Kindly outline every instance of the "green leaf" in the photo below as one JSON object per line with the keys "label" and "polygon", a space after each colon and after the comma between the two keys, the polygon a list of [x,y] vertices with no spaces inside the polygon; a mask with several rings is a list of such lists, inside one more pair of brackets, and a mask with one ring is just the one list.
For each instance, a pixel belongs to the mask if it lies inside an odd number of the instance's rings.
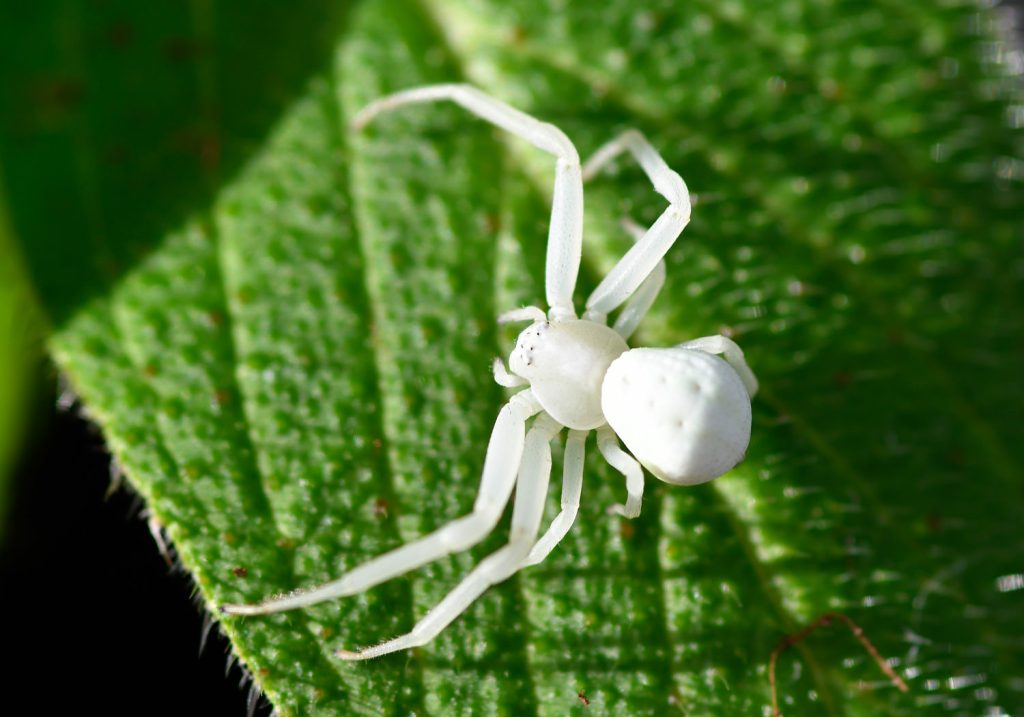
{"label": "green leaf", "polygon": [[[86,4],[66,2],[6,8],[0,18],[0,155],[14,224],[54,326],[51,348],[134,484],[164,526],[210,607],[318,583],[462,514],[471,506],[489,431],[503,396],[488,375],[490,358],[507,353],[514,334],[496,329],[494,315],[520,303],[540,303],[552,160],[449,107],[408,108],[355,135],[346,124],[357,108],[386,92],[429,82],[467,80],[568,131],[584,156],[626,126],[642,128],[698,196],[692,223],[667,258],[669,281],[641,334],[653,346],[729,329],[762,381],[748,460],[724,478],[689,490],[650,483],[641,519],[626,523],[604,512],[623,495],[622,479],[591,454],[579,522],[548,561],[491,590],[429,646],[369,663],[341,663],[331,653],[404,632],[502,538],[355,597],[292,613],[222,622],[237,652],[282,714],[769,714],[768,661],[777,642],[828,610],[851,616],[910,683],[910,694],[896,692],[857,641],[839,626],[816,632],[779,656],[778,691],[786,715],[1014,714],[1024,710],[1024,614],[1019,607],[1024,420],[1020,98],[1015,53],[997,37],[994,15],[969,3],[815,2],[566,3],[555,7],[481,0],[268,3]],[[624,162],[588,189],[582,297],[629,246],[617,219],[653,220],[663,203],[637,168]]]}
{"label": "green leaf", "polygon": [[41,354],[38,328],[39,313],[26,281],[25,270],[11,233],[7,208],[3,200],[2,182],[0,185],[0,542],[2,542],[8,503],[7,487],[28,419],[29,398],[37,378]]}

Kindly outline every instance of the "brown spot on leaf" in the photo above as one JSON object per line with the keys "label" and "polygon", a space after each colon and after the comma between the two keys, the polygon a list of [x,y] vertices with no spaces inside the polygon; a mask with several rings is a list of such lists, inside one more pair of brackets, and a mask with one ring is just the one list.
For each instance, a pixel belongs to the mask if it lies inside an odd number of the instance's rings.
{"label": "brown spot on leaf", "polygon": [[621,520],[619,528],[620,537],[625,540],[629,540],[635,535],[635,528],[633,522],[626,520]]}
{"label": "brown spot on leaf", "polygon": [[845,89],[843,85],[831,79],[825,79],[820,83],[819,88],[821,95],[828,99],[837,101],[842,99],[845,95]]}
{"label": "brown spot on leaf", "polygon": [[234,567],[231,571],[234,576],[240,578],[244,578],[248,576],[248,568],[237,566],[239,567]]}
{"label": "brown spot on leaf", "polygon": [[210,171],[214,170],[220,165],[221,155],[221,142],[219,136],[213,133],[204,135],[199,138],[197,149],[200,163],[203,169]]}
{"label": "brown spot on leaf", "polygon": [[133,43],[135,36],[134,26],[127,22],[115,22],[108,26],[106,33],[106,39],[111,46],[118,49],[123,49],[129,46]]}
{"label": "brown spot on leaf", "polygon": [[99,257],[98,262],[100,268],[104,276],[110,279],[116,278],[122,271],[123,264],[116,258],[110,255],[106,254]]}
{"label": "brown spot on leaf", "polygon": [[83,84],[76,79],[68,78],[51,78],[39,80],[30,90],[33,104],[40,110],[70,110],[80,105],[85,97],[85,90]]}
{"label": "brown spot on leaf", "polygon": [[486,232],[490,234],[496,233],[500,227],[499,215],[493,212],[489,212],[484,216],[485,228]]}
{"label": "brown spot on leaf", "polygon": [[208,128],[200,126],[191,126],[181,130],[172,137],[172,146],[178,151],[194,156],[198,161],[199,166],[204,170],[211,171],[217,168],[220,162],[221,154],[221,144],[219,135]]}
{"label": "brown spot on leaf", "polygon": [[178,36],[169,38],[163,43],[163,54],[169,61],[177,63],[190,61],[194,61],[205,49],[202,42],[194,38]]}
{"label": "brown spot on leaf", "polygon": [[127,160],[129,156],[129,152],[125,146],[121,144],[111,144],[103,151],[103,159],[105,163],[116,166],[124,164]]}
{"label": "brown spot on leaf", "polygon": [[958,447],[947,452],[945,457],[947,462],[951,465],[960,468],[964,467],[966,463],[966,457],[963,451]]}

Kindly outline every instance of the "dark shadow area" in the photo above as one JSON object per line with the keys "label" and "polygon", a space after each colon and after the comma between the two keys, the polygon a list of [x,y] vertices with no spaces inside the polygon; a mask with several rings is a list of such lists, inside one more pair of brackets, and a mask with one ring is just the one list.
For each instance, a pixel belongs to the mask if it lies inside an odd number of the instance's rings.
{"label": "dark shadow area", "polygon": [[[10,515],[0,552],[0,600],[6,661],[2,679],[10,696],[19,695],[45,714],[164,715],[247,715],[249,686],[239,687],[243,672],[237,667],[228,668],[229,643],[213,627],[204,641],[204,615],[191,598],[192,582],[180,569],[171,570],[158,553],[141,513],[141,500],[123,488],[104,500],[109,483],[109,458],[94,427],[72,413],[54,411],[42,423],[14,477]],[[262,701],[257,716],[269,713]]]}
{"label": "dark shadow area", "polygon": [[110,290],[118,278],[191,215],[205,211],[219,190],[260,144],[281,113],[315,75],[327,73],[350,3],[324,0],[285,3],[236,0],[196,6],[185,3],[136,3],[129,0],[76,1],[68,3],[6,3],[0,12],[0,164],[16,235],[22,242],[33,281],[57,328],[87,301]]}

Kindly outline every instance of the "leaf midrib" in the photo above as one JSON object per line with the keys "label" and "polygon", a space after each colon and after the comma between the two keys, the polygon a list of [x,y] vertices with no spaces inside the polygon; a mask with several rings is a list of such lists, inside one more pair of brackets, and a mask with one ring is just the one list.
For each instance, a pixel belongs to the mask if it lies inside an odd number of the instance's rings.
{"label": "leaf midrib", "polygon": [[[368,222],[365,217],[365,208],[359,197],[353,177],[352,157],[353,149],[348,140],[347,116],[338,92],[344,80],[341,69],[336,62],[329,73],[331,79],[330,104],[336,121],[332,126],[338,146],[343,148],[346,157],[341,170],[343,190],[350,199],[351,215],[350,220],[356,239],[353,250],[358,252],[362,269],[360,291],[367,300],[365,304],[371,312],[368,322],[371,327],[377,327],[382,319],[378,312],[381,303],[373,300],[372,282],[372,264],[369,260],[365,241]],[[389,497],[396,497],[395,471],[389,433],[386,429],[386,405],[382,369],[383,364],[387,359],[382,354],[381,342],[372,340],[369,344],[372,356],[373,384],[379,408],[374,414],[374,421],[382,443],[381,454],[385,475],[379,477]],[[424,679],[425,667],[422,660],[408,660],[412,667],[413,678],[418,684],[419,710],[425,711],[424,699],[425,691]],[[416,621],[413,590],[404,592],[406,600],[403,606],[406,622],[411,627]],[[388,527],[398,542],[403,543],[410,538],[402,534],[397,520],[391,519]],[[414,572],[406,578],[412,583],[417,579]]]}
{"label": "leaf midrib", "polygon": [[[256,478],[255,483],[269,522],[275,529],[275,543],[284,544],[285,536],[267,490],[270,477],[263,473],[258,458],[259,452],[252,419],[253,399],[244,389],[245,383],[239,380],[238,371],[240,365],[237,359],[239,350],[237,332],[239,309],[237,302],[230,299],[231,292],[224,279],[229,266],[225,261],[224,245],[214,217],[218,204],[216,197],[202,216],[203,231],[214,244],[214,258],[217,274],[216,281],[225,318],[225,330],[230,351],[232,391],[241,399],[240,413],[244,424],[242,433],[245,437],[250,458],[248,469]],[[220,68],[212,53],[200,53],[196,63],[194,77],[200,105],[201,115],[218,137],[222,134],[217,111],[218,104]],[[188,14],[196,37],[216,38],[218,34],[211,0],[191,0]],[[308,636],[307,641],[314,643],[340,683],[346,682],[337,660],[318,635],[309,618],[304,613],[301,622]],[[215,170],[204,167],[201,175],[212,185],[217,178]],[[295,571],[293,560],[285,560],[289,582],[294,583]]]}

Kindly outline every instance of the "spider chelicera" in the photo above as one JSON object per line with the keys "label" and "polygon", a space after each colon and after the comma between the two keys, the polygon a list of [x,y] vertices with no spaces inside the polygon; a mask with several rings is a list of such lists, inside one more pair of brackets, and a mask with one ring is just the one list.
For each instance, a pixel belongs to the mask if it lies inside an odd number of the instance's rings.
{"label": "spider chelicera", "polygon": [[[639,516],[644,483],[642,466],[668,484],[691,485],[706,482],[730,470],[744,457],[751,433],[751,402],[758,385],[737,344],[724,336],[703,337],[669,348],[629,348],[626,342],[654,301],[666,278],[663,257],[690,220],[691,204],[686,184],[639,132],[631,129],[604,146],[582,167],[575,146],[561,130],[513,108],[469,85],[447,84],[412,88],[374,101],[354,117],[353,126],[358,131],[379,114],[407,104],[449,100],[497,126],[528,141],[557,158],[546,262],[546,297],[550,311],[530,306],[500,315],[499,322],[531,321],[519,336],[506,368],[499,358],[494,363],[495,380],[504,387],[527,387],[513,395],[498,415],[488,445],[479,490],[472,512],[418,539],[362,564],[335,581],[250,605],[223,605],[222,612],[235,615],[258,615],[288,610],[358,593],[442,557],[477,544],[494,528],[516,488],[509,542],[484,560],[407,634],[359,651],[338,650],[336,654],[346,660],[367,659],[428,643],[488,589],[525,567],[541,562],[565,536],[576,518],[582,488],[585,438],[594,429],[603,458],[626,477],[626,502],[612,510],[628,519]],[[581,258],[584,182],[623,151],[632,154],[669,205],[648,231],[627,223],[636,242],[590,295],[582,319],[577,317],[571,302]],[[561,511],[538,540],[551,470],[551,442],[563,428],[568,429],[565,450]],[[625,304],[611,328],[607,324],[608,314]],[[620,449],[620,438],[632,454]]]}

